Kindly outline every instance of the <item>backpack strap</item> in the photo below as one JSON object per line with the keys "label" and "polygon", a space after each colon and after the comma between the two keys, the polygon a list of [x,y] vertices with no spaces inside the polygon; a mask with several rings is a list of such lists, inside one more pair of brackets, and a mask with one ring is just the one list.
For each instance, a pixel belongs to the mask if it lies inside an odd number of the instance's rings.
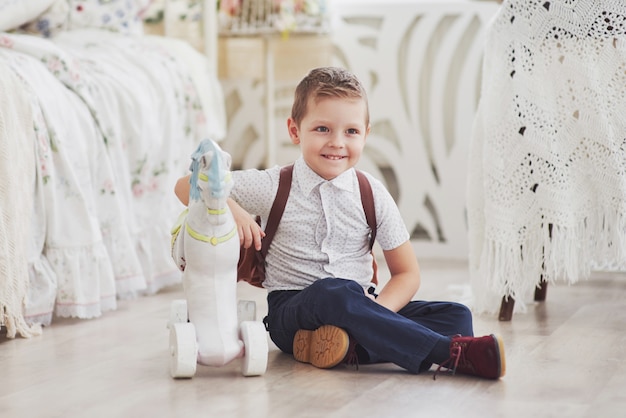
{"label": "backpack strap", "polygon": [[356,170],[360,190],[362,205],[365,213],[366,219],[371,231],[370,236],[370,250],[372,249],[375,241],[377,230],[377,225],[373,194],[370,183],[364,173],[359,170]]}
{"label": "backpack strap", "polygon": [[290,164],[281,168],[277,193],[269,213],[268,220],[265,230],[265,236],[262,241],[261,256],[265,259],[270,245],[272,241],[285,208],[290,191],[293,171],[293,164]]}
{"label": "backpack strap", "polygon": [[[261,256],[265,258],[285,209],[291,186],[293,171],[293,164],[281,167],[278,190],[272,205],[265,230],[265,236],[262,241]],[[362,204],[365,213],[366,219],[371,231],[369,245],[371,251],[375,241],[377,229],[377,225],[373,194],[370,183],[366,176],[359,170],[355,170],[359,184]]]}

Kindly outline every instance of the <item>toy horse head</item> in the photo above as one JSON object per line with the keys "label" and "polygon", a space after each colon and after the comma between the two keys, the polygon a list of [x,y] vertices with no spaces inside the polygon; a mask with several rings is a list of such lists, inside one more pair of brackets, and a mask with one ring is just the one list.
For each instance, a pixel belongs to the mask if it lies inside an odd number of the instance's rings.
{"label": "toy horse head", "polygon": [[226,205],[226,201],[233,186],[233,183],[230,171],[231,157],[228,153],[224,151],[212,140],[206,139],[200,143],[198,147],[191,156],[192,162],[190,168],[191,172],[190,183],[190,202],[202,199],[209,209],[223,209]]}

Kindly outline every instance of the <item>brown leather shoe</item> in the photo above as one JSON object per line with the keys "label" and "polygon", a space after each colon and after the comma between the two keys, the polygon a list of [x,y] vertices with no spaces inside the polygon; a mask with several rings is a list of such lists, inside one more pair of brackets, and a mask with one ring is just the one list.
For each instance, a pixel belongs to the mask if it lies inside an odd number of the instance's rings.
{"label": "brown leather shoe", "polygon": [[301,329],[296,332],[293,344],[293,353],[295,360],[305,363],[309,363],[316,367],[325,369],[335,367],[348,357],[350,345],[350,339],[347,332],[341,328],[331,325],[325,325],[315,330],[307,330]]}
{"label": "brown leather shoe", "polygon": [[480,337],[453,337],[450,347],[450,358],[439,366],[434,377],[434,379],[442,367],[452,371],[452,374],[459,373],[472,375],[490,379],[497,379],[505,375],[506,369],[504,346],[501,338],[494,335]]}

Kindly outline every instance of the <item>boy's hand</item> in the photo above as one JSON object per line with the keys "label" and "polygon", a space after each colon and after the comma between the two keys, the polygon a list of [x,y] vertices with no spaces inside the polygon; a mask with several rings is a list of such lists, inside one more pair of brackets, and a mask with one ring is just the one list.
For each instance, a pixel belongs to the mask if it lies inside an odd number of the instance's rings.
{"label": "boy's hand", "polygon": [[228,200],[228,204],[234,219],[237,226],[238,233],[240,240],[240,245],[244,246],[244,248],[250,248],[253,244],[257,251],[261,249],[261,241],[265,234],[253,217],[233,200],[229,198]]}

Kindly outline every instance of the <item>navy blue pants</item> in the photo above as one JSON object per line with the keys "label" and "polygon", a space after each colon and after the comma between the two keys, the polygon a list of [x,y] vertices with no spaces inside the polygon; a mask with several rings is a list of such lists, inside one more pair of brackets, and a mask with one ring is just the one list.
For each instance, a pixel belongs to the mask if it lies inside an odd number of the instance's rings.
{"label": "navy blue pants", "polygon": [[367,352],[366,356],[359,356],[359,362],[363,364],[363,357],[367,359],[364,363],[391,362],[413,373],[418,373],[429,369],[432,364],[425,360],[441,336],[449,337],[458,334],[465,336],[473,336],[472,315],[466,306],[452,302],[438,302],[412,301],[396,313],[376,303],[365,295],[362,287],[352,280],[329,278],[317,281],[302,291],[273,291],[268,294],[268,315],[265,321],[271,338],[281,351],[292,354],[295,333],[300,329],[314,330],[323,325],[333,325],[344,329]]}

